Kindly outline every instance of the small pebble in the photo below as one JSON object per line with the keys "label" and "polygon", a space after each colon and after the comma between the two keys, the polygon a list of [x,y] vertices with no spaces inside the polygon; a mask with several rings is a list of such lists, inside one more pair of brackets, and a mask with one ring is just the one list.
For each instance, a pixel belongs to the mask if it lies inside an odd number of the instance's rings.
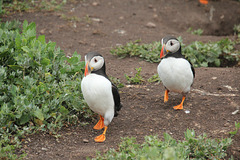
{"label": "small pebble", "polygon": [[189,110],[185,110],[185,113],[188,114],[191,112]]}
{"label": "small pebble", "polygon": [[85,143],[89,143],[89,140],[85,139],[83,139],[84,144]]}
{"label": "small pebble", "polygon": [[47,151],[49,149],[42,147],[43,152],[44,151]]}
{"label": "small pebble", "polygon": [[156,24],[152,23],[153,22],[149,22],[145,25],[149,28],[156,28]]}
{"label": "small pebble", "polygon": [[236,111],[232,112],[232,115],[234,115],[238,113],[240,111],[238,110],[234,110]]}

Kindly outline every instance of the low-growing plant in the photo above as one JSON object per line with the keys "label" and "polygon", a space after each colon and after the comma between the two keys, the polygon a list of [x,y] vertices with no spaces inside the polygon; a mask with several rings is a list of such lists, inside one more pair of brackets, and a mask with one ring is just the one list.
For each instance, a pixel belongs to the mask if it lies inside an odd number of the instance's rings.
{"label": "low-growing plant", "polygon": [[126,74],[125,73],[125,77],[128,83],[131,84],[140,84],[144,82],[145,81],[143,77],[141,76],[141,72],[142,68],[140,67],[141,68],[136,68],[134,69],[138,72],[133,76],[135,77],[131,77]]}
{"label": "low-growing plant", "polygon": [[230,132],[229,132],[232,136],[236,135],[240,128],[240,122],[235,122],[235,130]]}
{"label": "low-growing plant", "polygon": [[34,22],[29,24],[25,20],[22,26],[22,30],[19,29],[16,22],[1,24],[0,33],[0,135],[1,139],[0,152],[0,158],[11,158],[13,149],[20,146],[21,144],[19,139],[27,133],[32,133],[36,129],[49,132],[54,134],[65,124],[70,122],[75,123],[82,118],[87,118],[91,117],[92,113],[87,106],[83,99],[80,86],[81,86],[81,80],[84,70],[85,61],[81,61],[81,56],[75,52],[71,57],[67,58],[62,50],[56,47],[56,43],[49,41],[51,42],[46,43],[44,34],[36,37],[36,26]]}
{"label": "low-growing plant", "polygon": [[106,153],[102,154],[98,152],[96,158],[92,158],[95,160],[112,159],[129,159],[127,160],[140,159],[145,160],[149,159],[160,160],[164,159],[171,160],[177,159],[179,160],[202,159],[202,160],[207,159],[222,159],[227,156],[226,151],[227,147],[231,144],[232,140],[229,138],[218,140],[220,139],[212,139],[208,138],[205,134],[196,137],[194,130],[190,130],[188,129],[185,133],[185,140],[181,141],[174,140],[168,133],[164,133],[164,141],[160,140],[157,136],[146,136],[145,141],[141,144],[137,143],[135,138],[123,138],[117,150],[113,149],[108,150]]}
{"label": "low-growing plant", "polygon": [[152,83],[153,82],[160,82],[161,81],[158,74],[154,74],[153,76],[148,79],[148,82]]}
{"label": "low-growing plant", "polygon": [[[212,66],[218,67],[223,66],[226,62],[226,61],[232,64],[236,64],[240,59],[240,51],[236,50],[234,52],[234,48],[235,42],[230,40],[226,38],[216,42],[203,43],[203,42],[196,41],[188,45],[183,44],[182,42],[182,38],[180,37],[178,38],[181,43],[182,47],[182,54],[186,56],[186,57],[194,66],[195,67],[214,67]],[[139,40],[136,41],[127,43],[125,46],[120,46],[115,49],[112,49],[110,52],[114,55],[116,55],[122,58],[126,57],[127,56],[137,56],[147,61],[154,63],[159,63],[160,61],[161,42],[154,42],[151,44],[139,44]]]}
{"label": "low-growing plant", "polygon": [[120,46],[115,49],[110,50],[110,54],[111,53],[114,55],[116,55],[122,58],[124,58],[127,56],[131,56],[129,57],[136,56],[137,56],[149,62],[156,62],[154,63],[160,62],[160,57],[159,59],[161,48],[161,43],[159,42],[154,42],[151,44],[140,44],[140,41],[142,40],[135,40],[137,41],[127,43],[125,46]]}
{"label": "low-growing plant", "polygon": [[123,82],[122,84],[120,80],[121,79],[115,78],[117,77],[110,76],[109,78],[112,83],[118,87],[116,88],[123,88],[124,86]]}
{"label": "low-growing plant", "polygon": [[0,15],[3,14],[7,14],[17,12],[27,11],[44,10],[52,11],[55,10],[60,10],[65,3],[66,5],[67,0],[62,0],[58,1],[54,0],[49,1],[47,0],[42,0],[38,1],[28,0],[21,1],[17,0],[1,0],[0,3],[2,3],[2,5],[0,5]]}
{"label": "low-growing plant", "polygon": [[203,32],[203,31],[204,30],[200,29],[193,30],[191,27],[186,31],[192,34],[201,36]]}

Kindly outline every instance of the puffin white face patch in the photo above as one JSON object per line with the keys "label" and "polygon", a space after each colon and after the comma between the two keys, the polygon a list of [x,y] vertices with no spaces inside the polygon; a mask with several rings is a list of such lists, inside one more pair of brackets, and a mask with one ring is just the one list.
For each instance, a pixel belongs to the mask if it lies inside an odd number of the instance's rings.
{"label": "puffin white face patch", "polygon": [[103,66],[104,62],[104,58],[100,56],[94,56],[91,60],[89,64],[90,67],[94,69],[92,70],[96,70],[94,71],[98,70]]}
{"label": "puffin white face patch", "polygon": [[173,53],[179,50],[180,46],[180,42],[178,40],[174,39],[170,39],[169,42],[168,40],[165,46],[165,50],[167,50],[171,52],[172,53]]}

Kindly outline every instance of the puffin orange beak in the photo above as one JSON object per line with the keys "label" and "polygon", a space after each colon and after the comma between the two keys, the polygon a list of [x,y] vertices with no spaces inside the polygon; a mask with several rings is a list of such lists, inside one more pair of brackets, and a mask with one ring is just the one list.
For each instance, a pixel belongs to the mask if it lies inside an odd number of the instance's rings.
{"label": "puffin orange beak", "polygon": [[85,68],[85,74],[84,72],[85,78],[88,74],[89,76],[89,70],[88,72],[89,68],[88,70],[89,66],[88,68],[88,63],[87,61]]}
{"label": "puffin orange beak", "polygon": [[164,57],[164,45],[163,45],[161,50],[160,57],[160,58]]}

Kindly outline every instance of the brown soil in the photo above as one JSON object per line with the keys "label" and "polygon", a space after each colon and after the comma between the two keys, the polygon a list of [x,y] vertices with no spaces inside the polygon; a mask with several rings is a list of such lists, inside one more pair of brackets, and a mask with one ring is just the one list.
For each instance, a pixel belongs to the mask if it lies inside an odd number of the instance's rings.
{"label": "brown soil", "polygon": [[[232,0],[216,0],[212,1],[206,6],[200,5],[197,0],[181,0],[177,1],[163,0],[120,0],[91,0],[87,1],[76,1],[66,5],[63,11],[57,12],[48,12],[20,13],[3,18],[3,20],[8,20],[17,19],[21,21],[26,20],[36,22],[38,34],[45,34],[47,40],[55,41],[64,50],[67,55],[71,55],[75,50],[83,56],[90,51],[98,51],[105,57],[108,74],[118,78],[126,85],[126,80],[123,74],[133,75],[136,73],[135,68],[142,67],[142,76],[146,79],[157,73],[157,65],[143,61],[136,57],[121,59],[110,54],[110,49],[120,44],[125,44],[130,41],[141,39],[143,43],[150,43],[154,41],[160,41],[163,36],[170,34],[177,36],[182,36],[184,43],[188,44],[194,41],[216,41],[226,37],[234,39],[233,32],[233,28],[234,24],[239,24],[240,20],[240,3]],[[22,150],[29,154],[26,159],[84,159],[87,157],[95,156],[96,151],[106,151],[112,147],[117,148],[117,144],[121,141],[121,137],[137,137],[138,142],[144,141],[144,136],[158,134],[160,138],[165,131],[177,139],[183,139],[187,128],[194,129],[197,135],[204,133],[213,138],[224,138],[229,137],[229,132],[234,130],[234,122],[240,122],[240,112],[234,115],[231,113],[239,109],[240,103],[240,83],[239,79],[240,71],[239,65],[232,68],[196,68],[196,75],[192,91],[187,96],[184,106],[184,110],[178,111],[173,110],[173,106],[181,102],[181,95],[170,92],[169,103],[163,103],[164,88],[161,83],[150,83],[146,82],[141,85],[127,85],[121,89],[121,100],[124,106],[120,112],[119,116],[112,121],[107,132],[107,140],[103,143],[95,143],[92,139],[103,131],[96,131],[92,129],[98,118],[93,122],[89,122],[89,125],[81,126],[81,125],[64,128],[58,133],[61,137],[57,139],[50,135],[42,133],[37,134],[27,137]],[[234,155],[235,159],[240,159],[240,133],[233,137],[233,144],[228,151],[229,155]],[[204,35],[200,36],[190,34],[186,31],[190,27],[196,29],[200,28],[204,30]],[[154,23],[156,26],[148,25],[149,22]],[[214,7],[212,18],[210,13]],[[188,110],[190,113],[184,113]]]}

